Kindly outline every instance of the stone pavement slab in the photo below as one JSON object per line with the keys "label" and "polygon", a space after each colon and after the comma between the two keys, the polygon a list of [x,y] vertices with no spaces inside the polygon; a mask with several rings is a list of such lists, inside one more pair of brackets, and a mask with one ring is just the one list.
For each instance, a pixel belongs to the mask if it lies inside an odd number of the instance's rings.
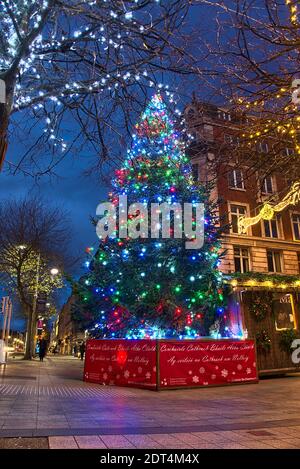
{"label": "stone pavement slab", "polygon": [[74,437],[79,449],[107,449],[107,447],[98,435],[91,435],[89,436],[76,436]]}
{"label": "stone pavement slab", "polygon": [[121,435],[100,435],[101,440],[103,441],[107,448],[122,449],[134,449],[135,447],[125,436]]}
{"label": "stone pavement slab", "polygon": [[0,438],[0,449],[48,449],[49,447],[47,438],[22,438],[18,437],[20,438]]}
{"label": "stone pavement slab", "polygon": [[53,436],[49,437],[49,448],[52,449],[78,449],[78,446],[74,437],[72,436]]}
{"label": "stone pavement slab", "polygon": [[83,447],[102,444],[106,447],[129,448],[152,447],[196,448],[259,447],[299,447],[300,433],[300,374],[294,374],[287,378],[261,380],[258,385],[236,386],[222,388],[196,389],[156,392],[138,389],[94,385],[82,381],[83,363],[71,357],[50,357],[42,363],[35,361],[29,362],[21,361],[9,362],[5,369],[0,367],[0,437],[50,437],[52,446],[56,444]]}

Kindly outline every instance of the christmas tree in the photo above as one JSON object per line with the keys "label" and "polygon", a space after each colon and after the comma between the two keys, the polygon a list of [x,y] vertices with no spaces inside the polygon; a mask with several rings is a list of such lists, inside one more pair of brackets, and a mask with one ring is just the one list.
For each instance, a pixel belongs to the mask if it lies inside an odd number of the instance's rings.
{"label": "christmas tree", "polygon": [[[73,311],[73,317],[84,322],[94,337],[117,338],[195,338],[208,335],[214,331],[224,336],[228,335],[223,305],[223,276],[218,270],[220,243],[220,231],[214,205],[209,202],[209,188],[193,181],[189,159],[185,153],[185,146],[171,119],[160,94],[155,94],[137,124],[132,146],[122,169],[117,170],[109,200],[116,208],[117,217],[112,216],[110,221],[114,224],[117,218],[116,230],[108,236],[103,236],[95,253],[91,250],[92,260],[87,262],[88,273],[82,277],[76,288],[77,301]],[[204,204],[204,244],[196,250],[191,242],[188,246],[185,238],[175,236],[179,229],[175,227],[176,211],[170,213],[168,237],[153,238],[145,226],[150,204],[160,204],[164,202],[171,204]],[[120,201],[126,194],[129,204],[139,202],[145,206],[145,210],[134,210],[124,215]],[[194,229],[197,221],[194,212],[191,224]],[[161,224],[153,227],[160,231]]]}

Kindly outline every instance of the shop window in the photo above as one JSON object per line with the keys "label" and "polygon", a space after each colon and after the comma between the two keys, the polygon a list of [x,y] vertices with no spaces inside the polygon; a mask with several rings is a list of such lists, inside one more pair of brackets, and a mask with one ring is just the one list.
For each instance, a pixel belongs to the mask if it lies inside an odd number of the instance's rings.
{"label": "shop window", "polygon": [[268,271],[276,273],[274,272],[280,273],[282,272],[282,268],[281,253],[280,251],[271,250],[267,250],[267,255]]}
{"label": "shop window", "polygon": [[273,296],[272,306],[272,310],[275,320],[275,324],[276,330],[294,329],[296,328],[295,313],[295,308],[294,304],[293,295],[288,293],[288,294],[275,293]]}
{"label": "shop window", "polygon": [[235,272],[242,272],[240,273],[248,272],[250,269],[250,262],[249,249],[245,247],[234,246],[234,258]]}

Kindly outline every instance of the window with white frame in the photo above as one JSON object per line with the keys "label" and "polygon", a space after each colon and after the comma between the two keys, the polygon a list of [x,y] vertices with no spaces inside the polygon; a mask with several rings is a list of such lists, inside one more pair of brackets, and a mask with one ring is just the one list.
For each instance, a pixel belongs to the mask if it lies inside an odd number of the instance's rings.
{"label": "window with white frame", "polygon": [[193,165],[192,163],[192,173],[193,181],[196,182],[199,180],[199,165],[198,163],[194,163]]}
{"label": "window with white frame", "polygon": [[263,194],[273,194],[274,192],[274,181],[272,176],[270,175],[268,176],[267,176],[263,179],[262,186],[261,190]]}
{"label": "window with white frame", "polygon": [[[247,207],[242,205],[230,204],[230,215],[231,229],[232,233],[239,233],[238,226],[238,221],[241,216],[246,216],[247,212]],[[246,234],[246,232],[244,232],[240,234]]]}
{"label": "window with white frame", "polygon": [[267,250],[267,258],[268,270],[269,272],[280,273],[282,272],[282,264],[281,253],[280,251],[272,250]]}
{"label": "window with white frame", "polygon": [[259,142],[257,145],[257,149],[259,152],[268,153],[269,149],[269,147],[267,143],[265,142]]}
{"label": "window with white frame", "polygon": [[272,238],[279,238],[279,228],[280,222],[278,218],[276,216],[274,219],[268,220],[264,220],[263,223],[264,229],[264,233],[265,237]]}
{"label": "window with white frame", "polygon": [[238,246],[234,246],[234,258],[235,272],[242,272],[240,273],[248,272],[250,269],[250,258],[249,249],[246,247]]}
{"label": "window with white frame", "polygon": [[286,147],[284,152],[286,156],[293,156],[294,154],[295,153],[293,148],[290,148]]}
{"label": "window with white frame", "polygon": [[228,180],[229,188],[238,189],[244,189],[244,185],[243,174],[241,170],[239,169],[231,169],[228,175]]}
{"label": "window with white frame", "polygon": [[218,112],[218,118],[221,119],[228,121],[231,121],[231,114],[227,112],[220,110]]}
{"label": "window with white frame", "polygon": [[239,145],[240,141],[239,142],[239,137],[232,135],[228,134],[224,134],[224,142],[228,144],[235,145]]}

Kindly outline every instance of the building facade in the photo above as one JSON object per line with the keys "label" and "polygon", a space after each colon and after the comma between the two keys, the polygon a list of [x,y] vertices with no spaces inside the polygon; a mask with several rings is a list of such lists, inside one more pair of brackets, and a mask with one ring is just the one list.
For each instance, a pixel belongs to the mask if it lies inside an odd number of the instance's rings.
{"label": "building facade", "polygon": [[[276,206],[287,194],[291,187],[285,177],[277,173],[270,174],[266,177],[260,177],[259,171],[253,171],[244,163],[240,165],[238,155],[239,135],[243,126],[247,125],[247,119],[239,120],[225,109],[194,100],[185,110],[185,116],[189,132],[193,137],[193,143],[190,149],[191,160],[194,180],[203,183],[213,183],[212,198],[217,201],[220,220],[225,227],[222,244],[224,254],[221,261],[220,268],[231,285],[233,293],[228,306],[235,334],[241,332],[257,340],[259,369],[264,372],[294,368],[290,355],[284,349],[283,342],[291,339],[298,334],[299,328],[300,246],[300,205],[289,205],[270,219],[262,219],[240,233],[238,223],[240,217],[256,217],[267,202],[272,206]],[[260,143],[256,151],[267,156],[269,142]],[[292,152],[287,144],[285,152]]]}

